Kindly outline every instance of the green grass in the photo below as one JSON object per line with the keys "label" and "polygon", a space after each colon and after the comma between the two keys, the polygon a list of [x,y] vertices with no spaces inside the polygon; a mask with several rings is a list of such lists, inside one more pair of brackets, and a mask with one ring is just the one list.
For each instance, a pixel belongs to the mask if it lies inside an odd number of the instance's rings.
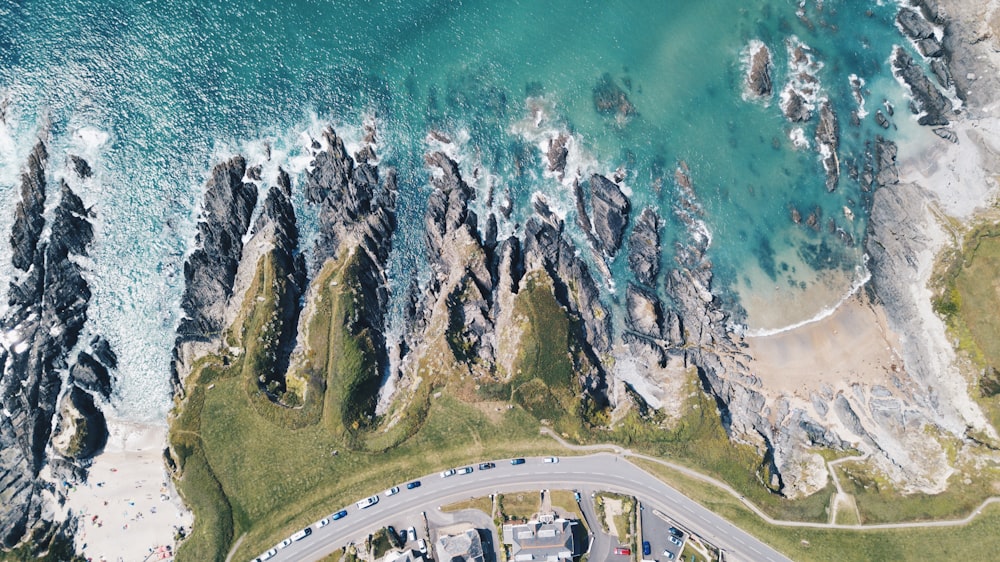
{"label": "green grass", "polygon": [[928,559],[928,545],[934,545],[934,560],[983,560],[984,553],[995,552],[1000,548],[1000,533],[995,532],[1000,524],[1000,507],[990,506],[968,526],[959,527],[859,531],[791,528],[768,525],[742,505],[738,500],[710,485],[683,475],[661,465],[647,461],[636,461],[638,465],[679,489],[700,503],[798,562],[826,562],[830,561],[865,562],[874,560],[923,561]]}
{"label": "green grass", "polygon": [[492,500],[488,497],[478,497],[442,506],[441,507],[441,511],[446,512],[453,512],[468,509],[474,509],[479,510],[491,516],[492,511]]}
{"label": "green grass", "polygon": [[540,493],[537,489],[533,491],[523,491],[503,494],[501,502],[502,509],[501,511],[506,520],[529,520],[540,508]]}

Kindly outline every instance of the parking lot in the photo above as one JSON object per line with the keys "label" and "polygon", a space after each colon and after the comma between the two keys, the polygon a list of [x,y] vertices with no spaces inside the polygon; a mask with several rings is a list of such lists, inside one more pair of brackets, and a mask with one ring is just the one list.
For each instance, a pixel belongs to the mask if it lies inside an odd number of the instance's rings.
{"label": "parking lot", "polygon": [[[687,534],[679,524],[670,520],[666,516],[654,509],[645,508],[640,511],[643,540],[650,543],[650,554],[645,556],[640,552],[640,559],[653,560],[660,562],[668,562],[680,560],[680,556],[687,538]],[[681,545],[675,544],[669,539],[675,538]],[[673,557],[664,555],[664,551],[669,552]],[[675,532],[671,532],[671,527],[675,528]]]}

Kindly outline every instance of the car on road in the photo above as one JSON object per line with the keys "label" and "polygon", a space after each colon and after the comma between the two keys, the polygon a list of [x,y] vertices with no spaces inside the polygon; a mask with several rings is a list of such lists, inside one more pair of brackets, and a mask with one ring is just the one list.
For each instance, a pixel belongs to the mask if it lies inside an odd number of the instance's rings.
{"label": "car on road", "polygon": [[479,469],[482,470],[486,470],[491,469],[495,467],[495,463],[491,462],[485,462],[479,464]]}
{"label": "car on road", "polygon": [[670,560],[674,559],[674,555],[671,551],[667,550],[664,550],[662,554],[666,559]]}
{"label": "car on road", "polygon": [[341,511],[334,513],[331,517],[332,520],[338,520],[342,518],[347,516],[347,511],[345,510],[341,510]]}
{"label": "car on road", "polygon": [[472,473],[474,469],[470,466],[466,466],[468,467],[462,467],[457,470],[457,474],[462,475],[468,474]]}
{"label": "car on road", "polygon": [[684,533],[675,527],[671,526],[668,530],[670,534],[671,534],[676,537],[682,537]]}
{"label": "car on road", "polygon": [[415,528],[411,526],[406,531],[407,537],[407,541],[410,542],[416,541],[417,538]]}
{"label": "car on road", "polygon": [[548,463],[557,463],[559,462],[559,458],[554,456],[550,457],[543,458],[543,462]]}
{"label": "car on road", "polygon": [[304,539],[312,534],[312,530],[309,526],[295,533],[289,538],[293,541],[298,541]]}
{"label": "car on road", "polygon": [[330,517],[324,517],[315,523],[314,526],[316,529],[320,529],[330,524],[331,520]]}
{"label": "car on road", "polygon": [[616,547],[614,550],[614,554],[619,555],[623,555],[627,556],[631,555],[631,551],[630,548],[624,547]]}
{"label": "car on road", "polygon": [[358,509],[364,509],[372,506],[378,503],[379,499],[377,495],[375,495],[364,499],[357,502]]}
{"label": "car on road", "polygon": [[292,540],[291,538],[287,538],[277,545],[276,546],[277,549],[283,549],[292,544]]}
{"label": "car on road", "polygon": [[410,490],[421,486],[421,482],[419,481],[412,481],[406,485],[406,489]]}
{"label": "car on road", "polygon": [[677,537],[671,536],[667,538],[670,542],[679,547],[682,546],[682,541],[680,541]]}
{"label": "car on road", "polygon": [[440,473],[441,477],[444,478],[450,477],[456,474],[456,470],[454,469],[449,469]]}
{"label": "car on road", "polygon": [[388,489],[384,492],[385,496],[391,496],[396,494],[400,491],[399,487],[394,486]]}
{"label": "car on road", "polygon": [[523,458],[515,458],[510,461],[511,465],[518,465],[525,464],[525,459]]}
{"label": "car on road", "polygon": [[651,554],[651,546],[649,541],[643,541],[642,546],[642,551],[644,556],[647,556]]}
{"label": "car on road", "polygon": [[269,560],[269,559],[273,557],[277,554],[277,550],[276,548],[272,548],[260,556],[258,560],[263,561]]}

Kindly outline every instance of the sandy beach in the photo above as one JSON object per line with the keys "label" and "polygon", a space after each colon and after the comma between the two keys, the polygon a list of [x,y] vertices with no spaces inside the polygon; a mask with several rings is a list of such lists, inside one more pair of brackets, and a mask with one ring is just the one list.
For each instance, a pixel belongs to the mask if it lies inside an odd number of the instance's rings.
{"label": "sandy beach", "polygon": [[190,529],[192,518],[175,492],[162,460],[162,452],[166,442],[166,427],[162,425],[133,423],[109,420],[109,440],[105,451],[95,458],[86,484],[69,489],[66,507],[81,516],[75,543],[79,552],[91,561],[125,562],[173,559],[174,538],[178,528]]}

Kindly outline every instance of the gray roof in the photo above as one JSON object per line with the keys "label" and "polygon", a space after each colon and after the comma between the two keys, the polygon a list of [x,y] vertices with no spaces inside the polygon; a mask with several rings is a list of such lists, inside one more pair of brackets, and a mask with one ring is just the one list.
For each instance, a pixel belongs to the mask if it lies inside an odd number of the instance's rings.
{"label": "gray roof", "polygon": [[439,537],[436,544],[437,558],[440,562],[484,562],[484,558],[481,540],[478,531],[474,529],[469,529],[463,533],[455,535],[447,535]]}
{"label": "gray roof", "polygon": [[550,523],[537,521],[530,521],[524,524],[516,525],[504,525],[503,529],[504,543],[511,545],[511,555],[513,561],[530,561],[534,560],[554,562],[571,561],[574,553],[574,543],[572,529],[573,522],[565,519],[558,519]]}

